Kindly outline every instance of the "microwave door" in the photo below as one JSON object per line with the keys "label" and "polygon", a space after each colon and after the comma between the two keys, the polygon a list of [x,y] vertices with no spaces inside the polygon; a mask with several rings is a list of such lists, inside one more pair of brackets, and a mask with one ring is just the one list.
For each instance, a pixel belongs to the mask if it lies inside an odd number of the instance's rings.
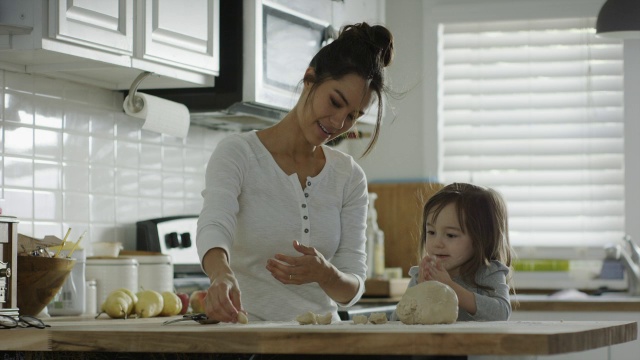
{"label": "microwave door", "polygon": [[297,100],[301,88],[303,76],[313,56],[320,50],[328,33],[333,33],[330,24],[315,20],[309,17],[281,7],[271,6],[263,4],[262,69],[262,85],[258,92],[258,101],[288,109],[291,109]]}

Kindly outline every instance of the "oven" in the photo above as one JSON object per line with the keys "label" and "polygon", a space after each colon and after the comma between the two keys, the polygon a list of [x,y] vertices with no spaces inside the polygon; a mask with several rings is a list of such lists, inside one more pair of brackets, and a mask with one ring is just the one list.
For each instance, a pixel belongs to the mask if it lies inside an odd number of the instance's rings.
{"label": "oven", "polygon": [[144,220],[136,222],[136,250],[156,252],[171,256],[173,267],[174,286],[176,291],[189,294],[196,290],[209,288],[209,279],[202,270],[196,248],[196,239],[198,215],[185,215]]}

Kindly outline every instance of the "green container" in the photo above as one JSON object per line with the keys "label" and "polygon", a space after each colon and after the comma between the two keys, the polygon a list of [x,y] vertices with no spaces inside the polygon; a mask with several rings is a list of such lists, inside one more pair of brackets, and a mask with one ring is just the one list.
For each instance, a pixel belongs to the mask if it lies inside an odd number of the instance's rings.
{"label": "green container", "polygon": [[530,260],[524,259],[522,260],[515,260],[513,263],[513,267],[515,271],[532,272],[551,272],[555,271],[560,272],[564,272],[569,271],[569,260],[548,260],[532,259]]}

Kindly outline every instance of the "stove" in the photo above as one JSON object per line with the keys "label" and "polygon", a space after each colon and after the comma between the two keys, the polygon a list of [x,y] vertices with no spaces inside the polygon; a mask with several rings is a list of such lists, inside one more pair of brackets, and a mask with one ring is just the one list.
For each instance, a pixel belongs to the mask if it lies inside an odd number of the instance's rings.
{"label": "stove", "polygon": [[174,286],[178,292],[189,293],[196,290],[209,288],[209,279],[202,270],[196,248],[196,239],[198,215],[185,215],[144,220],[136,223],[136,243],[137,250],[157,252],[170,256],[173,264],[174,272]]}

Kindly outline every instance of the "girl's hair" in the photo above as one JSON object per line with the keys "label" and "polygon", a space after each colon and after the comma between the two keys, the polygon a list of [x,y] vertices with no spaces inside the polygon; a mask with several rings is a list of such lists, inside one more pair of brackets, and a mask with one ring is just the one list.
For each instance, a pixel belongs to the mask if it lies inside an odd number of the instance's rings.
{"label": "girl's hair", "polygon": [[496,260],[510,267],[513,254],[508,235],[508,218],[506,206],[500,194],[492,189],[465,183],[453,183],[442,188],[427,201],[424,207],[420,250],[423,255],[426,247],[426,227],[429,215],[434,222],[444,207],[450,204],[455,204],[459,224],[463,233],[469,236],[472,242],[474,256],[461,266],[460,273],[465,282],[477,286],[475,275],[481,266],[488,265],[490,261]]}
{"label": "girl's hair", "polygon": [[394,52],[393,47],[393,36],[388,29],[380,25],[371,26],[364,22],[343,27],[337,39],[320,49],[308,66],[314,68],[315,77],[305,75],[304,81],[313,82],[312,92],[323,82],[330,79],[339,79],[348,74],[355,74],[360,76],[368,82],[370,90],[376,94],[378,103],[378,110],[376,123],[373,131],[371,140],[363,154],[365,157],[372,149],[377,141],[380,129],[383,110],[382,94],[387,91],[384,81],[384,68],[392,62]]}

